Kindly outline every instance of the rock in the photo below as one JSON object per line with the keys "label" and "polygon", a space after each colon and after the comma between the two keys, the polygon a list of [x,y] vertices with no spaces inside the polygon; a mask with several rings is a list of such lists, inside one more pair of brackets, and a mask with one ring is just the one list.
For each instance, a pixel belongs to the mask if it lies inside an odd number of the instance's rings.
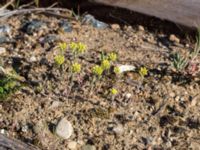
{"label": "rock", "polygon": [[6,25],[0,25],[0,34],[6,34],[10,33],[11,29],[10,30],[10,26]]}
{"label": "rock", "polygon": [[23,25],[22,30],[28,34],[32,34],[31,35],[35,32],[38,32],[41,28],[46,27],[45,23],[41,21],[37,20],[34,20],[27,22]]}
{"label": "rock", "polygon": [[119,24],[112,24],[111,27],[114,31],[116,31],[120,29],[120,28]]}
{"label": "rock", "polygon": [[28,125],[24,125],[23,127],[22,125],[21,131],[25,133],[28,132],[28,127],[29,129]]}
{"label": "rock", "polygon": [[138,28],[139,31],[145,31],[144,27],[141,25],[139,25]]}
{"label": "rock", "polygon": [[173,34],[171,34],[169,38],[169,39],[171,42],[180,43],[180,39],[178,38]]}
{"label": "rock", "polygon": [[115,127],[114,126],[113,130],[115,134],[120,135],[124,133],[124,129],[122,125],[119,125]]}
{"label": "rock", "polygon": [[60,28],[63,32],[71,32],[72,31],[72,27],[70,23],[66,20],[62,20],[59,24]]}
{"label": "rock", "polygon": [[64,139],[69,139],[70,137],[73,133],[73,128],[70,122],[65,118],[64,118],[60,120],[56,128],[56,134]]}
{"label": "rock", "polygon": [[105,23],[95,19],[94,16],[93,16],[89,14],[85,15],[82,21],[82,23],[86,24],[90,24],[94,27],[100,29],[104,29],[108,27],[108,24]]}
{"label": "rock", "polygon": [[53,34],[50,34],[44,37],[45,38],[40,38],[39,40],[41,44],[49,43],[50,44],[55,42],[58,41],[58,37],[57,36]]}
{"label": "rock", "polygon": [[88,145],[90,144],[82,146],[82,150],[96,150],[96,147],[93,145]]}
{"label": "rock", "polygon": [[77,143],[78,142],[72,141],[68,143],[68,148],[72,150],[77,149],[76,146],[77,148]]}
{"label": "rock", "polygon": [[0,47],[0,55],[4,55],[6,52],[6,48],[2,47]]}

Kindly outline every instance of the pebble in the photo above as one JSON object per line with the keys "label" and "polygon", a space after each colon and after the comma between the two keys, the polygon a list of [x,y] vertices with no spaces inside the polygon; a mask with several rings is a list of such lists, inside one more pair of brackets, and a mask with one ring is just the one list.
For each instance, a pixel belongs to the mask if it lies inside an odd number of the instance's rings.
{"label": "pebble", "polygon": [[145,31],[144,27],[141,25],[139,25],[138,28],[139,31]]}
{"label": "pebble", "polygon": [[73,141],[70,141],[68,144],[68,148],[72,150],[76,149],[77,145],[77,142]]}
{"label": "pebble", "polygon": [[0,55],[4,55],[6,52],[6,48],[2,47],[0,47]]}
{"label": "pebble", "polygon": [[172,33],[169,37],[169,39],[171,42],[180,43],[180,39],[178,38],[173,34]]}
{"label": "pebble", "polygon": [[119,125],[113,128],[114,133],[117,133],[115,134],[120,135],[124,133],[124,129],[122,125]]}
{"label": "pebble", "polygon": [[65,118],[64,118],[62,119],[61,119],[56,127],[56,134],[64,139],[69,139],[70,137],[73,133],[73,128],[71,123]]}
{"label": "pebble", "polygon": [[130,93],[126,93],[125,96],[126,100],[127,99],[131,98],[132,94]]}
{"label": "pebble", "polygon": [[37,60],[38,59],[34,56],[31,56],[30,58],[30,62],[36,62]]}
{"label": "pebble", "polygon": [[60,101],[53,101],[50,107],[48,108],[53,109],[58,107],[62,104],[61,103]]}
{"label": "pebble", "polygon": [[96,147],[93,145],[91,145],[87,144],[89,145],[84,145],[82,148],[82,150],[96,150]]}
{"label": "pebble", "polygon": [[116,31],[120,29],[120,28],[119,24],[112,24],[111,27],[114,31]]}

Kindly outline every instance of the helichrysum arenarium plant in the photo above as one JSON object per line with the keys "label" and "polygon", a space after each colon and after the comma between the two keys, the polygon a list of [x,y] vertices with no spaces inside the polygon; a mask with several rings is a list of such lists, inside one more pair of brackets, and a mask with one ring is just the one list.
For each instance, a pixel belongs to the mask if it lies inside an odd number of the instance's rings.
{"label": "helichrysum arenarium plant", "polygon": [[102,60],[101,64],[101,68],[104,70],[109,70],[111,66],[110,61],[106,59],[105,59],[103,60]]}
{"label": "helichrysum arenarium plant", "polygon": [[142,67],[139,69],[139,73],[142,78],[144,78],[148,73],[148,69],[146,67]]}
{"label": "helichrysum arenarium plant", "polygon": [[108,54],[107,59],[110,61],[116,61],[117,59],[117,54],[113,52],[112,52]]}
{"label": "helichrysum arenarium plant", "polygon": [[113,102],[118,93],[118,90],[116,88],[112,88],[109,90],[109,94],[111,95],[111,99]]}
{"label": "helichrysum arenarium plant", "polygon": [[80,42],[76,43],[75,42],[71,42],[69,45],[70,49],[74,56],[74,60],[75,59],[79,56],[78,55],[82,54],[86,52],[87,46],[84,44]]}

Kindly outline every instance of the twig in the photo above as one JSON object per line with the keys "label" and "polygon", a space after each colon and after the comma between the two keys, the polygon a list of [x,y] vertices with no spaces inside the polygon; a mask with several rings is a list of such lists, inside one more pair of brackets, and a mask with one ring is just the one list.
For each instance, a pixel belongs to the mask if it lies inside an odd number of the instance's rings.
{"label": "twig", "polygon": [[14,3],[15,0],[12,0],[10,1],[4,5],[4,6],[0,8],[0,10],[4,10],[5,9],[13,3]]}
{"label": "twig", "polygon": [[55,11],[61,11],[66,12],[71,14],[71,11],[67,9],[61,8],[33,8],[31,9],[19,9],[7,12],[0,14],[0,20],[3,19],[4,19],[11,16],[15,15],[24,14],[35,12],[38,12],[36,11],[40,12]]}

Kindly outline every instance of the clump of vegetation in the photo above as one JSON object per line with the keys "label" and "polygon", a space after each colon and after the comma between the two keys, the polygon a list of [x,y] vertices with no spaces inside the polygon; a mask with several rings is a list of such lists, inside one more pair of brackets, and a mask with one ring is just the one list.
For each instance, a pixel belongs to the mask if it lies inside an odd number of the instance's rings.
{"label": "clump of vegetation", "polygon": [[199,71],[199,63],[196,59],[200,51],[200,28],[198,31],[198,34],[196,38],[196,45],[194,49],[188,56],[184,57],[179,54],[180,53],[175,53],[172,57],[172,65],[175,71],[176,72],[180,74],[192,75],[192,76],[196,75]]}
{"label": "clump of vegetation", "polygon": [[16,80],[16,79],[9,76],[1,76],[0,79],[0,100],[4,100],[13,94],[21,88],[21,86],[20,82]]}

